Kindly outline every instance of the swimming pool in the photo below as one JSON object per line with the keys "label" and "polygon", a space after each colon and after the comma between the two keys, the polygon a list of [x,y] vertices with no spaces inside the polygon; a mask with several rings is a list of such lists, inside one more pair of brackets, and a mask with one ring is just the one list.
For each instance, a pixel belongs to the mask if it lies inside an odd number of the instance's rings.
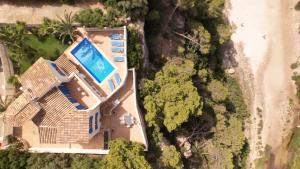
{"label": "swimming pool", "polygon": [[94,45],[86,38],[84,38],[71,52],[74,57],[78,60],[91,75],[100,83],[112,72],[113,72],[115,68],[113,66],[103,55],[100,51],[98,51]]}

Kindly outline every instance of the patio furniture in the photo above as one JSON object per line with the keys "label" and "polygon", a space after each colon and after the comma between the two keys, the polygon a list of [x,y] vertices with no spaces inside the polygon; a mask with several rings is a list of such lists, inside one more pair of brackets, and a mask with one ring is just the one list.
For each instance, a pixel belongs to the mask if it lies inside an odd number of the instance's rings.
{"label": "patio furniture", "polygon": [[108,79],[108,83],[110,91],[113,92],[115,88],[113,83],[112,79]]}
{"label": "patio furniture", "polygon": [[116,82],[119,86],[121,83],[121,79],[118,73],[115,73],[114,76]]}
{"label": "patio furniture", "polygon": [[69,89],[63,84],[62,84],[59,86],[58,87],[63,94],[66,95],[70,95]]}
{"label": "patio furniture", "polygon": [[111,51],[117,53],[121,53],[125,50],[123,48],[119,47],[115,47],[111,48]]}
{"label": "patio furniture", "polygon": [[98,111],[95,115],[95,128],[97,131],[98,127],[98,121],[97,121],[99,114],[99,113]]}
{"label": "patio furniture", "polygon": [[124,56],[114,56],[114,60],[113,58],[114,62],[124,62],[125,59]]}
{"label": "patio furniture", "polygon": [[68,98],[70,102],[74,104],[74,103],[78,103],[76,99],[70,97]]}
{"label": "patio furniture", "polygon": [[118,47],[123,47],[124,46],[124,42],[122,41],[112,41],[111,44],[111,46]]}
{"label": "patio furniture", "polygon": [[83,105],[79,104],[79,105],[75,107],[79,110],[83,110],[85,107]]}
{"label": "patio furniture", "polygon": [[133,116],[129,113],[127,113],[123,116],[126,127],[128,127],[128,128],[132,126],[134,124],[134,120]]}
{"label": "patio furniture", "polygon": [[113,34],[109,37],[114,40],[119,40],[123,39],[123,38],[122,34]]}

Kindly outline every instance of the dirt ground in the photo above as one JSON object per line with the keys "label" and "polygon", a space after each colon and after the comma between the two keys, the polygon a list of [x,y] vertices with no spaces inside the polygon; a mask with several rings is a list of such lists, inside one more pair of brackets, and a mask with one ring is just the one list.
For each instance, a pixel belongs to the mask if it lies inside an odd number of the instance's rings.
{"label": "dirt ground", "polygon": [[271,147],[271,158],[267,168],[278,169],[282,169],[287,162],[287,142],[295,124],[293,123],[296,118],[297,112],[293,111],[294,102],[296,102],[295,97],[295,87],[291,79],[292,73],[290,66],[300,54],[299,47],[299,23],[300,17],[299,13],[293,9],[298,0],[245,0],[241,2],[240,0],[231,0],[229,15],[229,19],[236,27],[236,31],[233,36],[234,45],[236,49],[236,59],[239,64],[238,68],[241,82],[248,98],[248,102],[250,106],[251,116],[246,133],[249,137],[250,147],[249,161],[250,163],[249,168],[256,168],[254,162],[264,154],[264,149],[267,145]]}

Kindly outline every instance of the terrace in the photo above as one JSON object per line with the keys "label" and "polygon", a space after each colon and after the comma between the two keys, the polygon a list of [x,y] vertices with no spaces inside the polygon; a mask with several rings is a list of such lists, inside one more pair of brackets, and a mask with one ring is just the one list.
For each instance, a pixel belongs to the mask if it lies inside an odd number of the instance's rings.
{"label": "terrace", "polygon": [[66,89],[68,90],[68,94],[67,95],[69,99],[72,103],[76,103],[77,102],[84,107],[84,109],[92,108],[97,104],[98,104],[97,98],[91,89],[87,88],[85,84],[78,76],[74,76],[69,82],[64,84],[65,88]]}

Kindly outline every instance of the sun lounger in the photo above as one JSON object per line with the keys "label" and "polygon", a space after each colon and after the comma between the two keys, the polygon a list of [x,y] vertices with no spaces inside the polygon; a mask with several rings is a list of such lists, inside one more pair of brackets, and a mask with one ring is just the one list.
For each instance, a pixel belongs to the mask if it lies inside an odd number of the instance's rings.
{"label": "sun lounger", "polygon": [[90,135],[93,131],[93,127],[92,126],[93,120],[93,116],[90,116],[89,119],[89,126],[90,126],[89,131]]}
{"label": "sun lounger", "polygon": [[62,84],[59,86],[58,87],[64,95],[70,95],[69,89],[64,85]]}
{"label": "sun lounger", "polygon": [[114,76],[115,80],[118,85],[120,85],[121,81],[121,79],[118,73],[115,73]]}
{"label": "sun lounger", "polygon": [[112,53],[113,52],[120,53],[124,51],[124,49],[119,47],[114,47],[116,48],[111,48]]}
{"label": "sun lounger", "polygon": [[114,56],[114,60],[113,58],[114,62],[124,62],[125,59],[124,56]]}
{"label": "sun lounger", "polygon": [[112,46],[117,47],[123,47],[124,44],[123,41],[112,41],[111,44]]}
{"label": "sun lounger", "polygon": [[71,103],[78,103],[76,99],[72,98],[68,98]]}
{"label": "sun lounger", "polygon": [[111,39],[115,40],[119,40],[123,39],[123,38],[122,34],[113,34],[109,37],[111,37]]}
{"label": "sun lounger", "polygon": [[83,105],[79,104],[79,105],[75,107],[79,110],[83,110],[85,107]]}
{"label": "sun lounger", "polygon": [[110,91],[113,92],[115,88],[112,80],[110,79],[108,79],[108,83]]}
{"label": "sun lounger", "polygon": [[95,128],[97,131],[98,127],[98,123],[97,118],[98,120],[99,113],[97,112],[95,116]]}

